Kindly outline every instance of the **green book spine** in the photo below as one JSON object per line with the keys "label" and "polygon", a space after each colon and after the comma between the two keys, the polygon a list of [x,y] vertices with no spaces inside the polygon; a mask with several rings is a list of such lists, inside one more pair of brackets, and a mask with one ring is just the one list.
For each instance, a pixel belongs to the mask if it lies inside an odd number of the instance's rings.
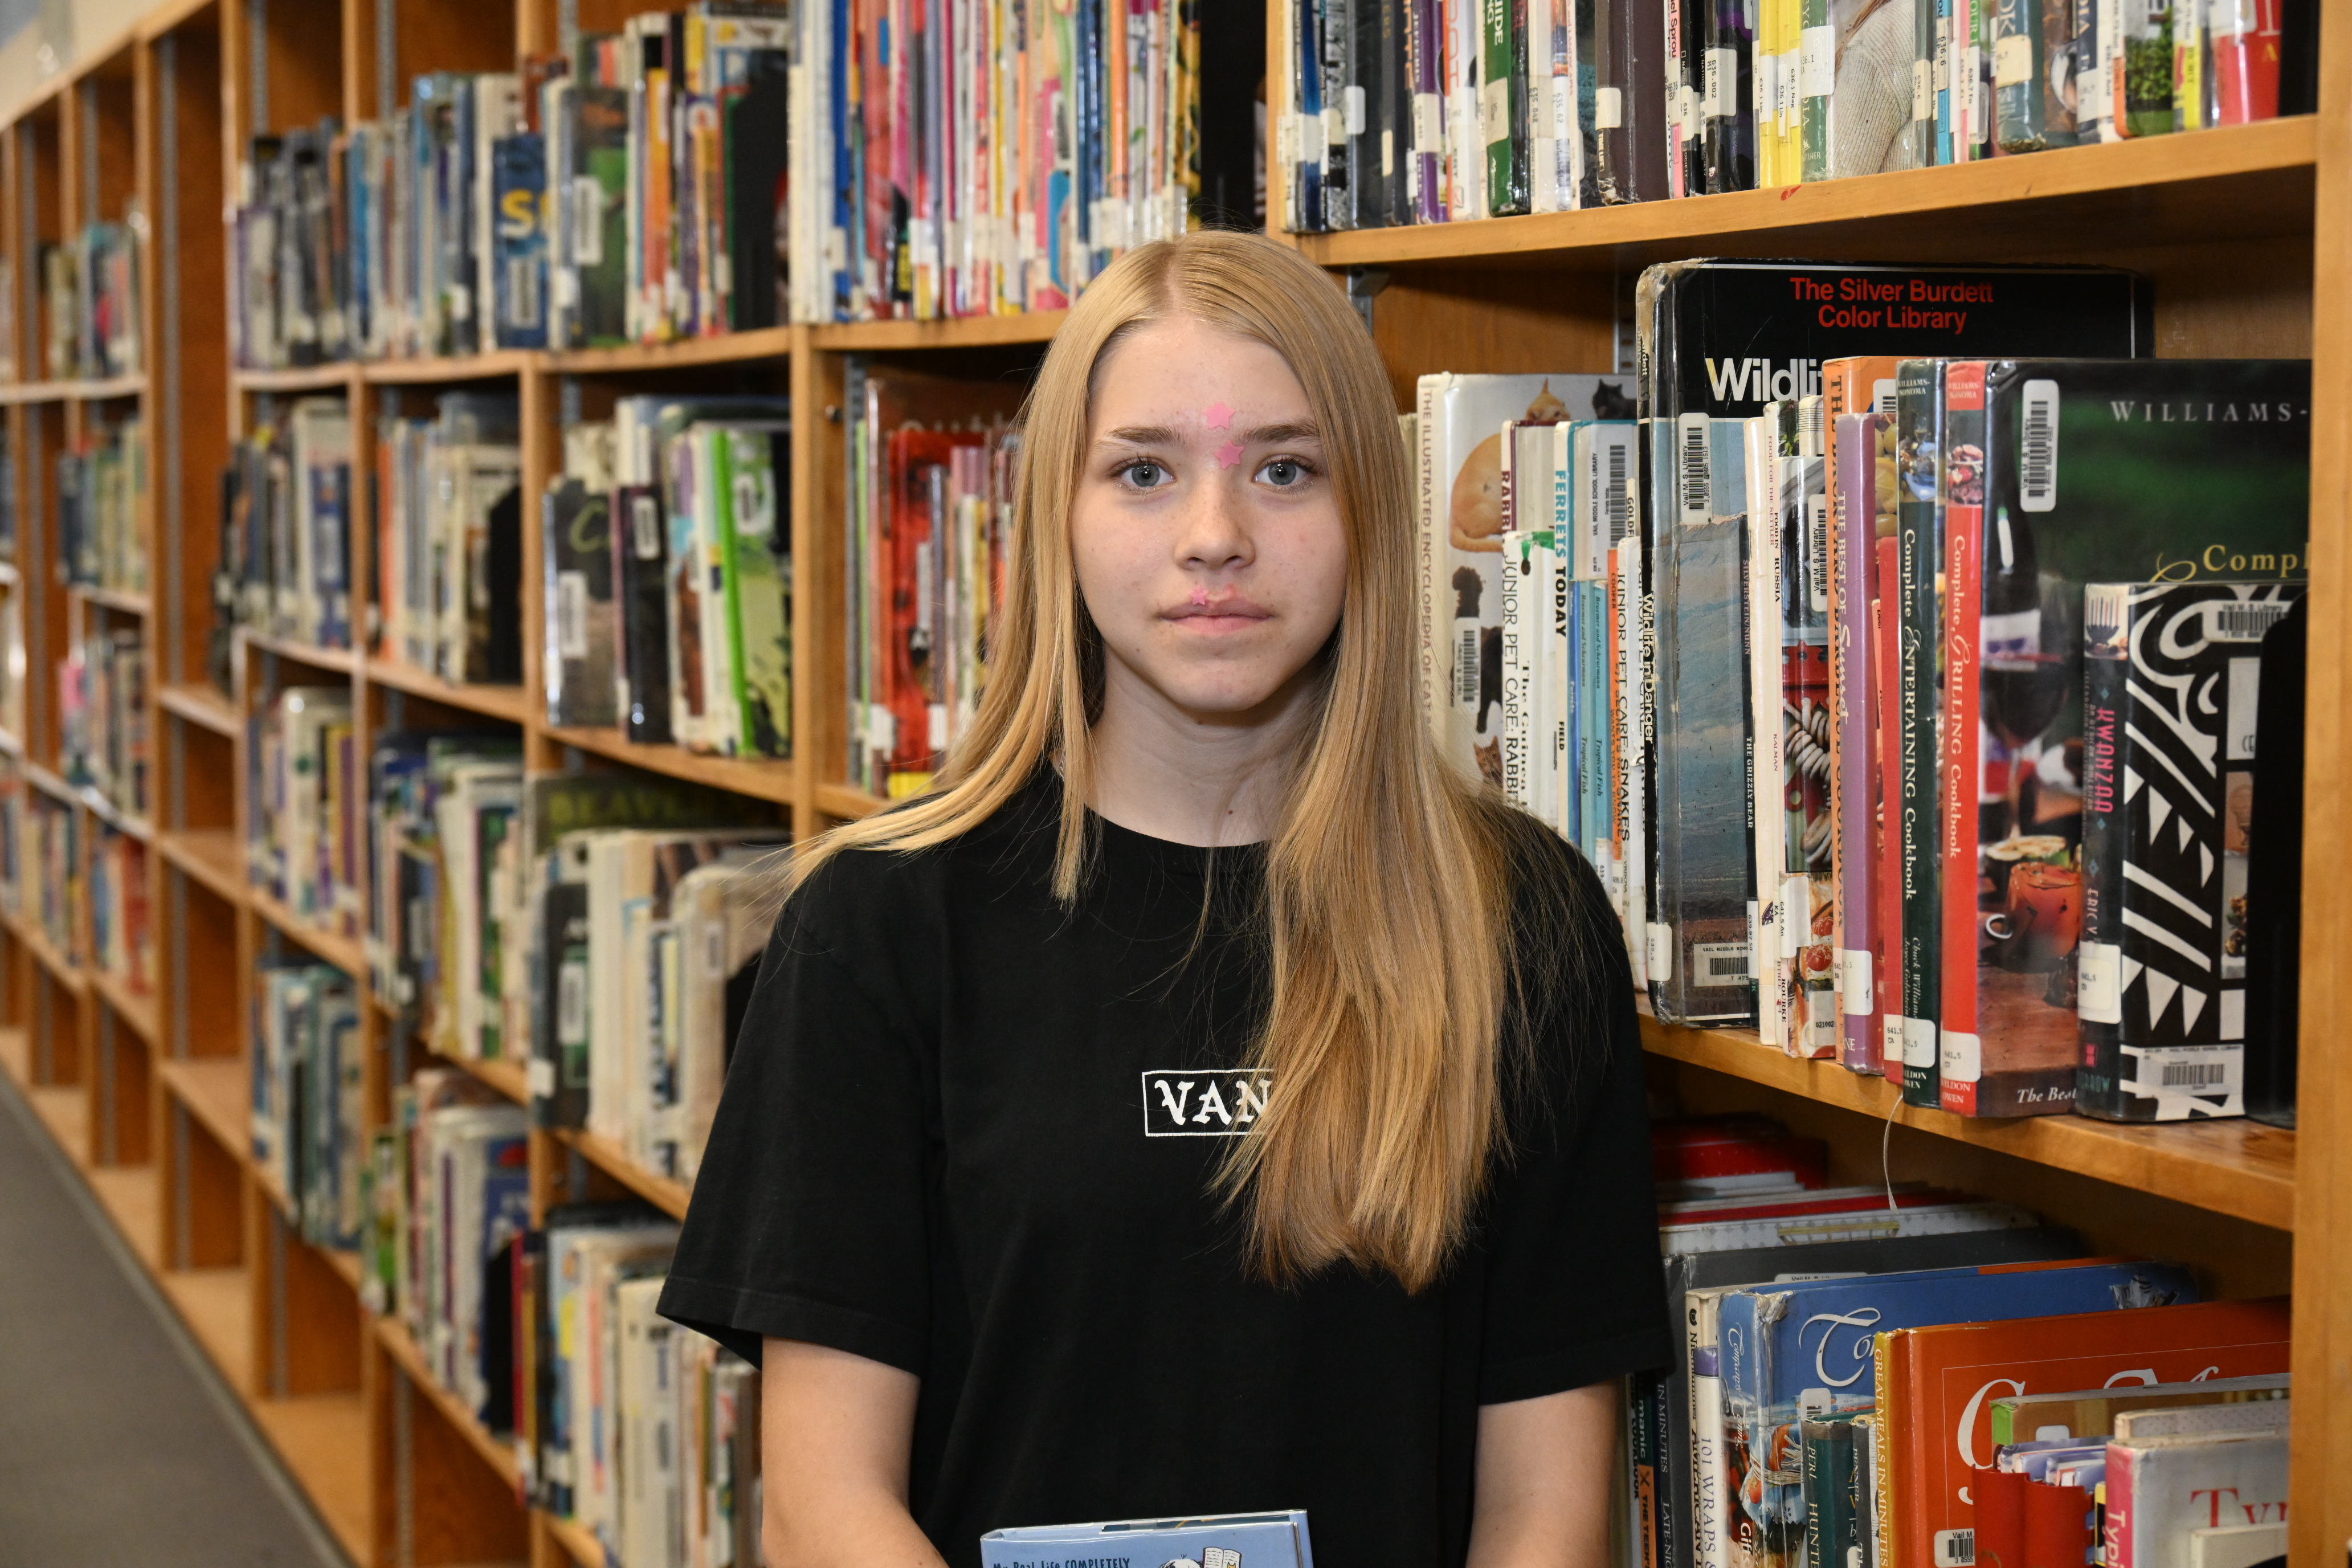
{"label": "green book spine", "polygon": [[780,516],[777,452],[782,440],[767,430],[729,434],[730,489],[729,508],[730,614],[740,746],[746,754],[781,758],[792,754],[789,533]]}
{"label": "green book spine", "polygon": [[1485,147],[1488,212],[1495,216],[1527,213],[1525,70],[1525,0],[1480,0],[1481,80],[1478,98],[1480,138]]}
{"label": "green book spine", "polygon": [[1942,439],[1942,363],[1920,360],[1902,362],[1897,378],[1898,480],[1898,710],[1903,731],[1899,796],[1902,840],[1900,975],[1904,1047],[1902,1080],[1905,1103],[1933,1107],[1941,1103],[1937,1048],[1939,923],[1937,763],[1941,682]]}
{"label": "green book spine", "polygon": [[1803,1454],[1804,1568],[1848,1568],[1849,1555],[1858,1543],[1857,1515],[1853,1503],[1854,1452],[1851,1414],[1835,1419],[1805,1421],[1801,1425]]}

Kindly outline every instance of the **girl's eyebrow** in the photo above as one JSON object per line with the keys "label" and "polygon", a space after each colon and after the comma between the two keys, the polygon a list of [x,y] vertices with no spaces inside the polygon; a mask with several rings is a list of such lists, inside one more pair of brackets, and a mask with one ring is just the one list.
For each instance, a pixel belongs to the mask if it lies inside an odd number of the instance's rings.
{"label": "girl's eyebrow", "polygon": [[1178,438],[1174,431],[1168,426],[1126,426],[1106,432],[1101,440],[1144,447],[1178,444]]}
{"label": "girl's eyebrow", "polygon": [[1319,441],[1320,432],[1311,421],[1276,424],[1255,427],[1244,433],[1243,438],[1248,445],[1271,445],[1293,442]]}

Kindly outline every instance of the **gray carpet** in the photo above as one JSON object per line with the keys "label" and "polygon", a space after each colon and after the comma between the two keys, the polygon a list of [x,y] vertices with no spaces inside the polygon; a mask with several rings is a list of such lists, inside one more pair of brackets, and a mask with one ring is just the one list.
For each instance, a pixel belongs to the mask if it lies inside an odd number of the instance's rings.
{"label": "gray carpet", "polygon": [[347,1568],[341,1554],[182,1327],[5,1073],[0,1071],[0,1568]]}

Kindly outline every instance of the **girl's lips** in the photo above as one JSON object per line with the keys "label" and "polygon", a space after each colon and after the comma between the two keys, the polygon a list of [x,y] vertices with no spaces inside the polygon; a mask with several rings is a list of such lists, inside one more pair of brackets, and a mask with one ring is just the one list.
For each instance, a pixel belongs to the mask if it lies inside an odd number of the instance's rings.
{"label": "girl's lips", "polygon": [[1234,596],[1220,600],[1192,602],[1162,612],[1162,619],[1180,621],[1200,621],[1242,623],[1269,619],[1271,612],[1244,598]]}

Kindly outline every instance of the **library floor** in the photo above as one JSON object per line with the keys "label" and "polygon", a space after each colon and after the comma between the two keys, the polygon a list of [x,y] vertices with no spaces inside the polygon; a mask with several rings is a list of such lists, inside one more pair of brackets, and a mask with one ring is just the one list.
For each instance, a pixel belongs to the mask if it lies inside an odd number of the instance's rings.
{"label": "library floor", "polygon": [[0,1073],[0,1568],[342,1568],[344,1561],[207,1368],[5,1073]]}

